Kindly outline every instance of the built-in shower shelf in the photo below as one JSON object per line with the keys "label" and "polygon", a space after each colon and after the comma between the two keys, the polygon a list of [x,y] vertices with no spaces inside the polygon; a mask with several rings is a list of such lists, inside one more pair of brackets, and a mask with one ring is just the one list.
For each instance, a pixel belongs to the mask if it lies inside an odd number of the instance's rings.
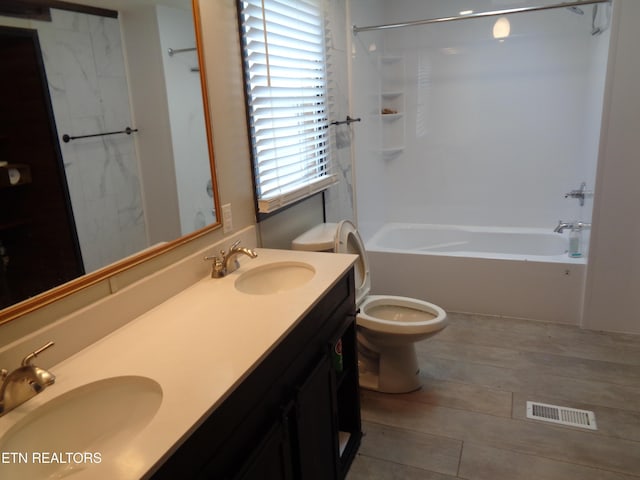
{"label": "built-in shower shelf", "polygon": [[385,121],[392,121],[397,120],[403,117],[403,113],[398,113],[392,114],[382,113],[381,116]]}
{"label": "built-in shower shelf", "polygon": [[[404,109],[404,93],[399,91],[387,91],[381,93],[381,113],[384,115],[396,113],[401,113]],[[385,113],[385,110],[390,111],[389,113]]]}
{"label": "built-in shower shelf", "polygon": [[389,55],[380,57],[380,86],[379,109],[381,128],[381,139],[382,155],[385,160],[394,159],[404,151],[405,137],[405,122],[404,115],[406,108],[404,87],[406,82],[405,77],[404,56]]}

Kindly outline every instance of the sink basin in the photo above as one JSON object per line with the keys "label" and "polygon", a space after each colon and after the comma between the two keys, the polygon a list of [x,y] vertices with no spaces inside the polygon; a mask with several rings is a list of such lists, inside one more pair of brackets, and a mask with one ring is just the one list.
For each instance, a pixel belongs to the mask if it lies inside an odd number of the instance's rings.
{"label": "sink basin", "polygon": [[98,466],[102,462],[117,462],[119,456],[125,452],[129,441],[149,423],[159,408],[162,401],[162,389],[158,383],[149,378],[137,376],[120,376],[89,383],[61,395],[37,408],[13,425],[0,439],[0,452],[22,452],[27,458],[15,458],[1,467],[3,478],[24,478],[53,479],[64,478]]}
{"label": "sink basin", "polygon": [[242,274],[235,282],[235,288],[242,292],[250,294],[271,294],[284,292],[298,288],[312,279],[315,274],[315,269],[311,265],[301,262],[276,262],[254,268]]}

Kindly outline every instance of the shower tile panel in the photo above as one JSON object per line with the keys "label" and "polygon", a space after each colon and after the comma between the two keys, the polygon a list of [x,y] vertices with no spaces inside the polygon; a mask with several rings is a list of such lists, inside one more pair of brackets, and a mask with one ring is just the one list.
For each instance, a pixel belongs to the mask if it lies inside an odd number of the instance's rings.
{"label": "shower tile panel", "polygon": [[[132,124],[119,25],[117,19],[106,18],[52,9],[52,23],[35,22],[39,33],[52,101],[58,135],[68,134],[75,136],[122,130]],[[76,140],[68,143],[60,143],[79,240],[86,272],[90,272],[146,248],[146,236],[136,155],[133,136],[117,135]]]}

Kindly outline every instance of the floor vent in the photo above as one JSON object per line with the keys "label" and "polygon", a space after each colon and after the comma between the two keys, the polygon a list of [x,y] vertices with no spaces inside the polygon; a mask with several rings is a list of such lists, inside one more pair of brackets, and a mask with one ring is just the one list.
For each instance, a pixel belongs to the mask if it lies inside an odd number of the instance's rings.
{"label": "floor vent", "polygon": [[527,418],[539,420],[570,426],[589,429],[597,431],[597,427],[594,412],[590,411],[552,405],[535,402],[527,401]]}

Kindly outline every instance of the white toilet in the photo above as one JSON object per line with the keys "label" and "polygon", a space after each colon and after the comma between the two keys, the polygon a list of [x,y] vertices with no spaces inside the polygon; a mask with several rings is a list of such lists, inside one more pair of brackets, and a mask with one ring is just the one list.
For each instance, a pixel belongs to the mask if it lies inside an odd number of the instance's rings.
{"label": "white toilet", "polygon": [[406,297],[383,295],[369,295],[371,285],[369,265],[362,240],[354,225],[348,221],[337,223],[327,223],[318,225],[293,240],[292,245],[293,250],[322,251],[358,254],[360,259],[355,263],[356,303],[360,310],[357,316],[360,385],[364,388],[389,393],[403,393],[413,391],[421,387],[416,353],[414,343],[429,337],[443,329],[447,324],[447,313],[439,306],[420,300]]}

